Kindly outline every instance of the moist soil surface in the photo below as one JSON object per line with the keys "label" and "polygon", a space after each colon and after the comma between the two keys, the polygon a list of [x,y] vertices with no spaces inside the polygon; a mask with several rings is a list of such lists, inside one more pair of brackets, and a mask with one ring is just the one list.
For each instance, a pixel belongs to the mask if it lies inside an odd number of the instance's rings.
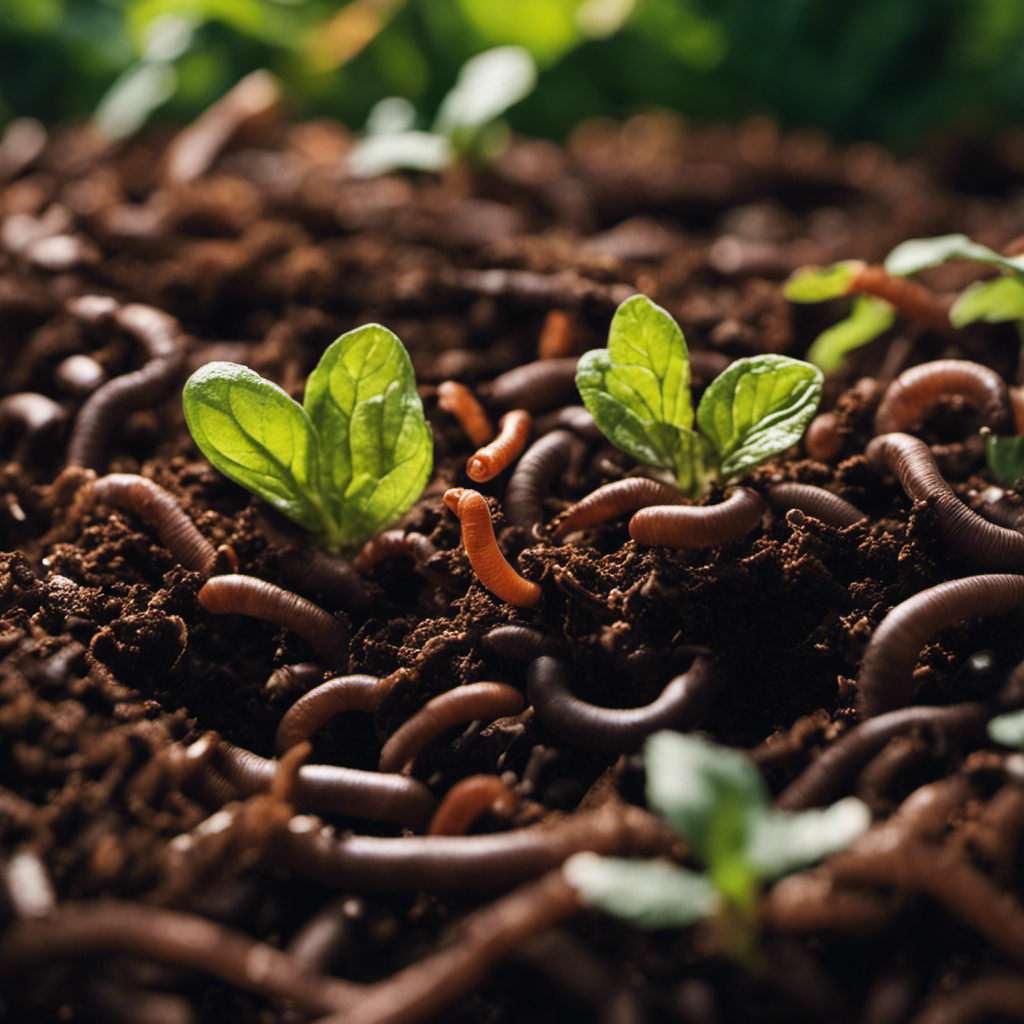
{"label": "moist soil surface", "polygon": [[[820,460],[795,447],[742,480],[762,494],[781,480],[819,485],[852,502],[867,518],[839,529],[809,515],[768,513],[749,535],[719,546],[677,551],[631,541],[627,515],[556,542],[550,523],[594,487],[637,473],[634,461],[584,430],[544,489],[540,527],[510,526],[503,507],[508,472],[483,485],[504,555],[544,592],[536,608],[514,608],[477,582],[442,494],[463,485],[474,445],[436,397],[443,381],[467,384],[493,419],[524,404],[538,420],[580,400],[571,385],[505,390],[495,378],[546,353],[568,358],[603,344],[617,303],[639,290],[680,322],[693,354],[696,392],[732,359],[769,352],[799,357],[845,305],[791,306],[780,284],[796,266],[852,258],[878,263],[898,241],[959,231],[1000,250],[1024,232],[1019,139],[981,151],[950,145],[903,163],[871,144],[837,148],[808,133],[781,135],[765,120],[710,130],[644,117],[582,125],[566,146],[518,140],[493,168],[422,178],[350,179],[343,167],[351,136],[332,123],[268,124],[226,147],[189,181],[170,181],[163,154],[189,136],[159,131],[110,149],[83,128],[55,133],[40,151],[9,135],[0,146],[0,322],[4,394],[46,396],[0,410],[0,831],[4,887],[0,967],[17,961],[26,923],[118,902],[213,920],[337,977],[373,984],[461,940],[458,923],[516,886],[366,891],[345,876],[311,877],[274,852],[291,814],[308,812],[282,772],[270,795],[210,784],[219,739],[271,759],[280,717],[303,692],[338,673],[298,634],[250,616],[210,614],[197,599],[208,574],[184,567],[138,513],[96,499],[92,480],[110,472],[141,474],[165,488],[218,552],[213,571],[249,574],[320,604],[350,630],[348,670],[393,682],[375,711],[341,713],[315,734],[307,762],[375,771],[383,742],[428,700],[462,684],[496,680],[525,691],[530,649],[497,651],[484,638],[495,626],[524,625],[557,642],[576,696],[608,708],[646,705],[699,654],[714,659],[725,683],[693,727],[719,743],[752,752],[776,795],[859,722],[856,678],[867,641],[893,606],[934,585],[983,571],[943,541],[930,502],[912,502],[891,475],[864,460],[881,391],[904,368],[939,358],[975,359],[1015,382],[1020,339],[1008,325],[982,325],[941,336],[903,321],[826,378],[822,410],[835,412],[832,452]],[[713,928],[643,932],[586,910],[512,944],[492,968],[433,1007],[393,1019],[458,1022],[645,1021],[701,1022],[1019,1020],[1024,1005],[1020,837],[1024,824],[1020,766],[981,731],[923,725],[881,745],[828,798],[860,794],[883,829],[910,794],[946,794],[938,820],[905,834],[952,878],[966,871],[1010,916],[1000,936],[968,904],[894,865],[870,878],[807,873],[822,884],[790,914],[768,894],[755,955],[728,956]],[[356,575],[337,562],[322,565],[297,529],[209,467],[185,428],[179,391],[188,373],[216,358],[249,365],[297,397],[325,347],[342,332],[375,320],[394,330],[409,349],[436,448],[431,483],[398,527],[428,538],[436,552],[424,561],[398,553]],[[2,977],[0,1016],[8,1020],[297,1022],[318,1016],[308,1007],[92,937],[80,949],[41,954]],[[507,833],[623,802],[644,807],[642,762],[634,752],[604,754],[550,732],[530,707],[516,716],[459,725],[428,744],[407,771],[438,800],[469,775],[498,775],[519,799],[513,813],[478,815],[472,833]],[[913,676],[914,704],[1008,706],[1003,685],[1024,654],[1020,614],[960,620],[925,644]],[[97,384],[141,371],[153,354],[114,315],[89,318],[76,298],[97,295],[163,310],[180,324],[171,378],[152,396],[114,408],[95,466],[67,466],[68,450]],[[911,430],[931,446],[945,479],[969,506],[1014,513],[1017,495],[991,492],[978,412],[956,396],[929,406]],[[404,825],[325,811],[319,818],[337,834],[402,836]],[[941,297],[978,278],[976,269],[953,263],[922,278]],[[335,946],[312,953],[298,941],[306,923],[326,908]],[[221,829],[227,837],[216,850],[197,840]]]}

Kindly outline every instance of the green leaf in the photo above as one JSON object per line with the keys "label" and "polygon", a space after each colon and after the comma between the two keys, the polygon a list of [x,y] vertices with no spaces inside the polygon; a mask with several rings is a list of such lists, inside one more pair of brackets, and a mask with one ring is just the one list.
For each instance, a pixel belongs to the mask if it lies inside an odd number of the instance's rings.
{"label": "green leaf", "polygon": [[836,263],[826,267],[814,266],[803,267],[794,272],[784,285],[783,294],[790,302],[805,303],[815,303],[829,300],[849,294],[857,276],[865,267],[864,261],[850,260]]}
{"label": "green leaf", "polygon": [[183,393],[184,412],[189,430],[203,454],[221,473],[257,495],[310,532],[322,534],[329,530],[329,522],[317,497],[319,486],[319,450],[312,423],[304,409],[280,388],[249,368],[230,362],[211,362],[200,368],[186,382]]}
{"label": "green leaf", "polygon": [[621,303],[611,323],[607,348],[588,352],[580,359],[576,376],[577,387],[588,410],[610,442],[646,464],[674,471],[684,491],[690,489],[687,482],[703,476],[702,467],[695,467],[693,460],[703,455],[703,446],[692,430],[693,414],[690,401],[688,354],[683,334],[671,315],[644,296],[635,295]]}
{"label": "green leaf", "polygon": [[820,370],[805,362],[778,355],[764,355],[735,361],[707,387],[696,414],[700,429],[717,453],[724,477],[736,476],[796,443],[816,411],[821,395],[823,376]]}
{"label": "green leaf", "polygon": [[989,434],[986,440],[986,462],[993,475],[1003,484],[1013,487],[1024,475],[1024,436],[1001,437]]}
{"label": "green leaf", "polygon": [[719,902],[715,888],[705,876],[659,861],[639,861],[602,857],[592,853],[579,853],[570,858],[563,867],[564,875],[587,903],[642,928],[653,929],[689,926],[714,912]]}
{"label": "green leaf", "polygon": [[1017,748],[1024,748],[1024,709],[996,716],[988,722],[987,729],[989,737],[995,742],[1005,746]]}
{"label": "green leaf", "polygon": [[968,259],[999,267],[1012,273],[1024,273],[1024,259],[1005,257],[986,246],[976,243],[963,234],[951,234],[927,239],[910,240],[899,245],[891,251],[884,263],[885,269],[891,274],[903,276],[936,266],[954,258]]}
{"label": "green leaf", "polygon": [[324,501],[339,526],[338,544],[354,544],[366,538],[404,513],[419,498],[432,466],[432,436],[427,426],[408,354],[397,337],[382,325],[370,324],[344,334],[329,346],[307,381],[304,405],[316,432],[322,440],[321,477]]}
{"label": "green leaf", "polygon": [[844,849],[867,830],[871,822],[871,811],[861,800],[850,796],[825,809],[815,809],[794,813],[770,812],[753,820],[747,836],[746,862],[760,879],[771,880]]}
{"label": "green leaf", "polygon": [[997,322],[1024,320],[1024,278],[1014,275],[972,284],[963,291],[949,311],[950,322],[957,328],[976,321]]}
{"label": "green leaf", "polygon": [[371,177],[402,169],[430,172],[438,172],[449,166],[455,157],[455,151],[448,138],[421,131],[407,131],[394,134],[377,134],[365,136],[356,143],[348,154],[348,170],[354,177]]}
{"label": "green leaf", "polygon": [[870,295],[862,294],[855,298],[849,315],[820,334],[808,350],[807,359],[826,373],[838,369],[849,352],[866,344],[891,327],[896,320],[895,308],[886,301]]}

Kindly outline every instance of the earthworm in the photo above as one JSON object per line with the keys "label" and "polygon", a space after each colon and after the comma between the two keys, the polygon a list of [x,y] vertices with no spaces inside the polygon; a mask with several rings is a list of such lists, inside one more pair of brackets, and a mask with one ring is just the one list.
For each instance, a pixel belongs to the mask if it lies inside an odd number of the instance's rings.
{"label": "earthworm", "polygon": [[415,532],[406,533],[402,528],[382,531],[365,543],[352,561],[352,567],[363,574],[380,562],[391,557],[400,556],[411,558],[420,567],[438,551],[433,543],[423,534]]}
{"label": "earthworm", "polygon": [[843,437],[837,432],[838,418],[836,413],[831,411],[819,414],[813,418],[805,433],[804,440],[804,445],[809,457],[821,462],[828,462],[840,453],[843,446]]}
{"label": "earthworm", "polygon": [[347,628],[325,610],[293,593],[251,576],[232,574],[212,578],[199,590],[198,597],[204,609],[214,614],[242,614],[262,619],[292,630],[308,642],[332,668],[343,670],[347,667],[349,638]]}
{"label": "earthworm", "polygon": [[469,477],[477,483],[489,481],[501,473],[511,465],[520,454],[525,446],[531,432],[532,418],[529,412],[517,408],[505,414],[500,421],[498,435],[488,444],[478,449],[468,460],[466,470]]}
{"label": "earthworm", "polygon": [[44,917],[53,911],[57,904],[57,898],[48,869],[38,853],[29,847],[24,847],[13,852],[2,866],[2,879],[8,902],[18,919],[23,919]]}
{"label": "earthworm", "polygon": [[1009,386],[1008,392],[1015,428],[1014,432],[1018,435],[1024,434],[1024,387],[1018,386]]}
{"label": "earthworm", "polygon": [[1011,414],[1007,386],[998,373],[978,363],[964,360],[944,359],[918,365],[904,371],[887,387],[876,412],[874,426],[876,434],[904,431],[919,420],[929,406],[945,395],[960,395],[980,412],[984,424],[998,433],[1009,433],[1011,428]]}
{"label": "earthworm", "polygon": [[444,733],[456,725],[479,720],[489,721],[521,713],[525,703],[521,693],[513,687],[496,682],[477,682],[452,689],[430,700],[391,735],[382,748],[378,766],[381,772],[399,772],[411,764],[422,750]]}
{"label": "earthworm", "polygon": [[534,419],[534,431],[538,437],[559,429],[569,430],[586,440],[599,441],[604,439],[604,435],[587,409],[580,405],[569,405]]}
{"label": "earthworm", "polygon": [[324,670],[318,665],[310,662],[305,662],[283,666],[273,671],[264,685],[264,691],[269,695],[285,694],[298,689],[307,690],[323,681]]}
{"label": "earthworm", "polygon": [[579,400],[575,382],[576,367],[579,357],[573,356],[564,358],[546,359],[524,364],[499,376],[492,381],[489,388],[489,396],[492,401],[507,409],[524,409],[534,414],[546,412]]}
{"label": "earthworm", "polygon": [[798,932],[816,932],[833,931],[848,934],[871,934],[891,920],[894,912],[891,902],[868,891],[848,890],[838,887],[827,872],[804,871],[781,879],[772,886],[759,910],[759,919],[775,931]]}
{"label": "earthworm", "polygon": [[602,753],[619,753],[635,751],[649,734],[661,728],[683,729],[691,727],[705,711],[724,682],[724,678],[711,659],[698,657],[687,672],[672,679],[654,701],[642,707],[619,709],[595,705],[575,696],[569,688],[567,663],[544,655],[530,663],[528,670],[528,697],[538,721],[554,735],[576,747]]}
{"label": "earthworm", "polygon": [[894,737],[918,728],[934,729],[941,735],[960,740],[983,735],[985,722],[993,715],[993,709],[985,704],[972,702],[940,707],[918,705],[884,713],[858,725],[830,745],[794,780],[785,788],[775,801],[775,806],[782,810],[795,810],[832,803],[845,793],[863,766]]}
{"label": "earthworm", "polygon": [[653,505],[686,504],[689,500],[677,489],[649,478],[641,477],[630,477],[600,486],[580,501],[569,508],[553,530],[552,538],[559,539],[570,533],[603,523],[627,513]]}
{"label": "earthworm", "polygon": [[293,588],[307,590],[329,601],[337,602],[348,610],[366,609],[370,603],[370,597],[363,579],[348,562],[310,545],[286,548],[278,554],[278,567],[283,578]]}
{"label": "earthworm", "polygon": [[29,457],[31,449],[48,434],[55,432],[66,419],[68,414],[64,408],[46,396],[32,392],[20,392],[0,399],[0,438],[5,438],[8,433],[17,433],[20,437],[14,452],[14,461],[23,462]]}
{"label": "earthworm", "polygon": [[331,1012],[355,1004],[363,988],[311,971],[274,947],[253,940],[239,932],[195,915],[112,899],[63,903],[45,919],[17,921],[0,937],[0,972],[11,974],[63,959],[109,953],[120,953],[146,957],[211,974],[238,987],[274,998],[289,999],[307,1013]]}
{"label": "earthworm", "polygon": [[540,879],[505,896],[467,918],[457,928],[458,940],[447,943],[441,949],[384,980],[364,988],[358,1003],[351,1008],[321,1019],[314,1024],[399,1024],[435,1018],[438,1012],[460,996],[472,991],[495,963],[530,938],[581,910],[579,898],[560,871],[552,871]]}
{"label": "earthworm", "polygon": [[530,607],[540,602],[542,591],[539,585],[520,576],[505,559],[498,548],[494,533],[490,510],[484,497],[476,491],[466,489],[459,499],[456,513],[461,523],[463,544],[472,567],[481,584],[502,600],[520,607]]}
{"label": "earthworm", "polygon": [[209,574],[215,557],[215,548],[199,531],[174,496],[151,480],[135,474],[110,474],[97,480],[93,485],[94,494],[99,501],[132,512],[154,529],[161,542],[185,568]]}
{"label": "earthworm", "polygon": [[866,518],[865,514],[850,503],[822,487],[792,482],[775,484],[768,488],[767,495],[768,504],[776,513],[783,514],[792,509],[797,509],[833,527],[840,528],[849,526]]}
{"label": "earthworm", "polygon": [[299,698],[286,712],[279,723],[276,738],[276,750],[281,753],[298,743],[305,741],[337,714],[352,710],[372,713],[377,707],[381,699],[390,688],[388,682],[377,677],[366,675],[348,675],[327,680]]}
{"label": "earthworm", "polygon": [[518,797],[498,776],[481,774],[467,777],[454,784],[442,799],[434,813],[427,831],[429,835],[464,835],[478,816],[487,810],[503,818],[510,818],[518,806]]}
{"label": "earthworm", "polygon": [[974,848],[1000,868],[1006,878],[1010,876],[1024,829],[1024,789],[1018,781],[1010,781],[1003,785],[993,796],[978,819],[972,839]]}
{"label": "earthworm", "polygon": [[91,977],[87,983],[88,995],[101,1019],[110,1024],[197,1024],[197,1018],[188,998],[170,993],[150,990],[122,979]]}
{"label": "earthworm", "polygon": [[890,303],[903,315],[941,334],[948,336],[956,334],[949,321],[947,309],[933,292],[916,282],[901,276],[890,275],[881,265],[869,265],[862,268],[851,280],[847,294],[862,292],[872,294]]}
{"label": "earthworm", "polygon": [[68,394],[79,397],[84,397],[95,391],[106,379],[106,371],[96,360],[86,354],[74,354],[62,360],[54,370],[54,382],[58,388]]}
{"label": "earthworm", "polygon": [[551,309],[546,315],[538,340],[537,355],[539,360],[569,357],[572,350],[574,339],[573,322],[565,311],[557,309]]}
{"label": "earthworm", "polygon": [[[296,803],[305,810],[314,810],[382,821],[396,821],[416,828],[425,824],[434,807],[434,799],[425,786],[413,779],[400,775],[366,771],[332,765],[304,765],[298,770]],[[279,763],[223,741],[218,751],[219,767],[226,779],[248,796],[267,790],[273,782]]]}
{"label": "earthworm", "polygon": [[155,308],[139,304],[118,305],[114,300],[99,296],[85,296],[67,302],[69,312],[88,323],[113,323],[134,336],[146,351],[148,360],[141,369],[118,376],[108,381],[91,394],[78,412],[68,445],[67,464],[101,470],[110,439],[118,424],[130,413],[153,406],[168,396],[183,365],[184,349],[179,325],[175,319]]}
{"label": "earthworm", "polygon": [[478,447],[487,444],[494,435],[494,429],[485,411],[471,391],[465,386],[454,381],[445,381],[438,386],[437,393],[438,406],[455,417],[471,442]]}
{"label": "earthworm", "polygon": [[868,461],[878,467],[886,466],[895,474],[906,493],[914,501],[932,500],[938,530],[944,542],[952,552],[983,568],[1024,571],[1024,535],[991,523],[972,511],[958,499],[939,471],[933,455],[927,445],[919,439],[903,433],[879,435],[868,444],[865,454]]}
{"label": "earthworm", "polygon": [[945,991],[933,1000],[918,1014],[911,1019],[910,1024],[975,1024],[979,1021],[992,1018],[1024,1020],[1024,980],[1018,975],[1006,973],[992,973],[961,983],[954,991]]}
{"label": "earthworm", "polygon": [[1002,614],[1024,605],[1024,576],[989,574],[954,580],[926,589],[892,608],[875,631],[865,651],[858,676],[859,706],[863,716],[868,717],[909,704],[913,693],[913,669],[921,650],[934,634],[953,623],[979,616]]}
{"label": "earthworm", "polygon": [[530,661],[542,655],[564,655],[564,644],[556,638],[544,634],[539,630],[525,626],[513,624],[495,627],[482,637],[483,644],[501,657],[519,661]]}
{"label": "earthworm", "polygon": [[508,482],[504,504],[506,515],[511,524],[530,530],[544,521],[544,500],[554,479],[567,465],[576,440],[574,434],[565,430],[557,430],[544,435],[532,444],[521,457]]}
{"label": "earthworm", "polygon": [[287,943],[285,950],[294,960],[316,970],[327,971],[335,964],[352,940],[352,918],[350,911],[364,902],[348,896],[330,902],[303,924]]}
{"label": "earthworm", "polygon": [[293,817],[286,830],[276,836],[269,855],[272,862],[318,883],[351,891],[404,892],[503,888],[542,874],[577,852],[632,854],[667,852],[673,841],[664,824],[640,808],[615,804],[507,832],[466,836],[406,836],[394,838],[360,835],[338,838],[316,818],[300,815]]}
{"label": "earthworm", "polygon": [[207,764],[187,788],[188,792],[193,795],[204,805],[211,808],[220,808],[229,803],[240,799],[242,794],[239,788],[225,778],[221,772]]}
{"label": "earthworm", "polygon": [[757,492],[745,487],[737,487],[731,491],[721,503],[713,506],[653,506],[634,513],[629,525],[630,536],[639,543],[677,548],[694,548],[721,545],[744,536],[758,527],[765,510],[765,502]]}

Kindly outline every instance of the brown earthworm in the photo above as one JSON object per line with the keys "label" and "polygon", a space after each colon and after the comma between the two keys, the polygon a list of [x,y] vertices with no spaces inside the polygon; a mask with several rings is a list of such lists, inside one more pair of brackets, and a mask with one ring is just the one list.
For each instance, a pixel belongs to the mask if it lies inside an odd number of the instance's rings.
{"label": "brown earthworm", "polygon": [[544,634],[540,631],[526,626],[511,624],[493,628],[481,638],[485,646],[489,648],[501,657],[519,661],[530,661],[542,655],[564,655],[564,645],[560,640]]}
{"label": "brown earthworm", "polygon": [[1006,382],[995,371],[975,362],[963,360],[943,359],[918,365],[904,371],[886,389],[876,412],[874,426],[876,435],[906,430],[920,420],[926,409],[944,395],[960,395],[979,411],[984,424],[1000,434],[1010,433],[1012,419]]}
{"label": "brown earthworm", "polygon": [[184,567],[203,573],[209,573],[215,557],[215,548],[199,531],[173,495],[149,479],[134,474],[110,474],[99,479],[93,484],[95,497],[106,504],[132,512],[154,529],[161,542]]}
{"label": "brown earthworm", "polygon": [[574,339],[573,323],[567,313],[558,309],[552,309],[546,315],[538,341],[537,355],[539,360],[544,360],[568,357],[572,350]]}
{"label": "brown earthworm", "polygon": [[332,901],[319,910],[298,929],[286,945],[286,952],[296,961],[314,969],[325,971],[330,969],[350,945],[353,936],[352,921],[352,910],[365,912],[364,901],[348,896]]}
{"label": "brown earthworm", "polygon": [[900,276],[891,275],[880,265],[867,265],[855,274],[848,288],[848,294],[859,292],[872,294],[890,303],[903,315],[947,337],[956,333],[949,321],[947,309],[933,292],[916,282]]}
{"label": "brown earthworm", "polygon": [[615,804],[507,832],[466,836],[407,836],[392,838],[353,834],[340,839],[317,819],[297,814],[284,831],[275,837],[269,856],[271,862],[321,884],[356,891],[404,892],[503,888],[534,877],[559,865],[574,852],[633,854],[668,852],[674,840],[659,819],[638,808]]}
{"label": "brown earthworm", "polygon": [[304,662],[283,666],[273,671],[264,685],[264,691],[269,695],[286,694],[294,690],[307,690],[323,681],[324,672],[321,666],[310,662]]}
{"label": "brown earthworm", "polygon": [[[327,812],[383,821],[396,821],[417,829],[425,824],[433,810],[435,800],[425,786],[413,779],[391,773],[372,772],[332,765],[304,765],[298,771],[295,802],[301,809]],[[252,752],[222,741],[217,753],[218,766],[225,778],[247,796],[268,790],[273,783],[278,767],[278,762],[264,758]]]}
{"label": "brown earthworm", "polygon": [[239,932],[195,915],[112,899],[64,903],[44,919],[18,921],[7,929],[0,941],[0,973],[21,972],[62,959],[113,952],[141,956],[205,972],[243,989],[293,1002],[307,1013],[326,1013],[355,1004],[363,988],[311,971],[274,947],[253,940]]}
{"label": "brown earthworm", "polygon": [[804,437],[804,445],[809,457],[821,462],[828,462],[840,453],[843,445],[843,438],[837,431],[838,417],[835,412],[829,411],[818,415],[814,417],[808,427]]}
{"label": "brown earthworm", "polygon": [[463,544],[472,567],[481,584],[502,600],[520,607],[530,607],[540,602],[542,591],[539,585],[520,576],[504,558],[497,546],[490,511],[485,498],[475,491],[466,488],[459,498],[456,513],[461,523]]}
{"label": "brown earthworm", "polygon": [[438,386],[437,393],[438,406],[455,417],[471,442],[478,447],[487,444],[494,435],[494,429],[486,413],[472,392],[465,386],[454,381],[445,381]]}
{"label": "brown earthworm", "polygon": [[937,585],[919,593],[891,609],[874,633],[865,651],[858,676],[859,706],[863,715],[869,717],[904,706],[910,702],[913,692],[913,669],[921,650],[934,634],[953,623],[979,616],[1002,614],[1024,605],[1024,576],[991,574],[964,578]]}
{"label": "brown earthworm", "polygon": [[441,801],[435,811],[428,828],[428,835],[464,835],[478,816],[487,810],[500,817],[509,819],[518,806],[518,797],[498,776],[482,774],[463,778],[451,788]]}
{"label": "brown earthworm", "polygon": [[672,679],[654,701],[642,707],[619,709],[594,705],[574,695],[569,688],[567,663],[555,658],[543,656],[530,663],[528,670],[528,697],[538,721],[554,735],[575,747],[603,753],[634,752],[652,732],[665,728],[684,729],[691,727],[707,709],[724,682],[721,672],[710,659],[698,657],[687,672]]}
{"label": "brown earthworm", "polygon": [[509,685],[493,682],[478,682],[458,687],[434,697],[392,734],[382,748],[378,766],[381,772],[399,772],[411,765],[420,752],[441,735],[456,725],[478,720],[489,721],[521,713],[525,705],[522,693]]}
{"label": "brown earthworm", "polygon": [[824,488],[806,484],[789,482],[774,485],[768,488],[767,495],[768,504],[776,513],[783,514],[791,509],[797,509],[833,527],[842,528],[849,526],[866,518],[865,514],[850,503]]}
{"label": "brown earthworm", "polygon": [[525,409],[533,414],[546,412],[567,404],[574,399],[579,400],[575,382],[576,368],[579,356],[540,360],[522,365],[495,378],[490,384],[489,396],[492,401],[506,409],[515,408]]}
{"label": "brown earthworm", "polygon": [[54,370],[54,382],[59,389],[73,396],[84,397],[95,391],[106,379],[106,372],[100,364],[90,356],[82,354],[74,354],[62,360]]}
{"label": "brown earthworm", "polygon": [[98,977],[94,975],[87,983],[87,991],[95,1013],[108,1024],[198,1024],[198,1018],[193,1010],[191,1002],[187,997],[160,991],[153,991],[125,978]]}
{"label": "brown earthworm", "polygon": [[953,553],[983,568],[1024,571],[1024,537],[1019,532],[994,525],[972,511],[958,499],[939,471],[931,451],[922,440],[903,433],[879,435],[869,443],[865,453],[867,460],[877,467],[885,466],[895,474],[906,493],[914,501],[932,500],[938,529],[943,540]]}
{"label": "brown earthworm", "polygon": [[644,509],[634,514],[629,523],[630,536],[639,543],[677,548],[694,548],[720,545],[744,536],[758,527],[765,510],[765,502],[758,493],[748,488],[738,487],[731,491],[721,503],[713,506],[655,506]]}
{"label": "brown earthworm", "polygon": [[603,485],[569,508],[553,529],[552,538],[559,539],[570,533],[593,526],[652,505],[687,504],[688,500],[682,493],[670,486],[645,477],[630,477]]}
{"label": "brown earthworm", "polygon": [[538,437],[559,429],[569,430],[586,440],[599,441],[604,439],[604,435],[598,427],[591,414],[582,405],[568,405],[534,419],[534,432]]}
{"label": "brown earthworm", "polygon": [[557,430],[545,435],[531,445],[520,459],[507,484],[504,505],[507,518],[513,525],[530,530],[544,521],[544,500],[554,479],[568,464],[574,444],[581,444],[570,431]]}
{"label": "brown earthworm", "polygon": [[976,1024],[981,1020],[1002,1018],[1010,1020],[1024,1020],[1024,979],[1016,974],[994,972],[961,983],[954,991],[944,991],[929,1002],[922,1011],[911,1019],[910,1024]]}
{"label": "brown earthworm", "polygon": [[400,556],[411,558],[420,566],[427,562],[437,551],[436,547],[425,535],[415,532],[406,533],[402,528],[383,531],[366,542],[352,560],[352,566],[363,574],[380,562],[391,557]]}
{"label": "brown earthworm", "polygon": [[54,433],[67,418],[67,412],[63,407],[46,396],[32,392],[20,392],[0,399],[0,438],[6,438],[9,433],[20,435],[14,451],[14,461],[25,462],[36,444],[45,439],[45,435]]}
{"label": "brown earthworm", "polygon": [[894,911],[891,901],[867,891],[840,888],[826,872],[804,871],[781,879],[771,887],[759,911],[759,920],[776,931],[795,932],[838,932],[846,934],[871,934],[892,919]]}
{"label": "brown earthworm", "polygon": [[279,754],[296,744],[307,740],[334,716],[346,711],[373,712],[390,688],[390,680],[367,675],[348,675],[327,680],[299,698],[282,717],[276,735],[276,748]]}
{"label": "brown earthworm", "polygon": [[471,479],[478,483],[489,481],[501,473],[511,465],[520,454],[525,446],[531,432],[532,418],[529,412],[517,408],[505,414],[500,421],[498,435],[488,444],[478,449],[467,461],[466,472]]}
{"label": "brown earthworm", "polygon": [[919,728],[933,730],[952,740],[961,740],[983,735],[985,722],[994,714],[991,707],[981,703],[965,703],[941,707],[917,705],[881,714],[858,725],[830,745],[776,798],[775,805],[779,810],[797,810],[831,803],[844,794],[863,766],[893,738]]}
{"label": "brown earthworm", "polygon": [[112,323],[136,337],[147,353],[148,360],[141,369],[118,376],[99,387],[86,401],[78,412],[68,446],[67,462],[101,471],[110,438],[117,426],[128,414],[154,405],[169,395],[184,363],[184,347],[179,326],[176,320],[158,309],[140,304],[119,305],[114,300],[99,296],[85,296],[67,302],[68,311],[87,323],[107,324]]}
{"label": "brown earthworm", "polygon": [[1018,386],[1012,386],[1008,388],[1008,393],[1015,426],[1014,433],[1018,435],[1024,434],[1024,387]]}
{"label": "brown earthworm", "polygon": [[349,639],[347,627],[323,609],[293,593],[254,577],[236,574],[213,577],[199,590],[198,598],[205,610],[214,614],[244,614],[265,620],[292,630],[305,639],[320,654],[331,667],[342,670],[347,666]]}

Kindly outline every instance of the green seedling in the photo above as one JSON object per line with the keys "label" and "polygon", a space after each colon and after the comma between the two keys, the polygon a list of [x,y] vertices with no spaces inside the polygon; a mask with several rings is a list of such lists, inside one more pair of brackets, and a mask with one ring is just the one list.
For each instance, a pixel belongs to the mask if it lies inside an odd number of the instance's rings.
{"label": "green seedling", "polygon": [[532,91],[536,83],[536,65],[527,50],[506,45],[474,56],[462,68],[454,87],[443,99],[433,124],[429,130],[416,130],[417,112],[407,100],[394,97],[383,100],[373,108],[367,122],[366,133],[349,154],[348,165],[352,175],[367,177],[402,169],[436,172],[443,170],[460,156],[476,163],[491,163],[507,146],[510,134],[502,115]]}
{"label": "green seedling", "polygon": [[987,730],[990,739],[1001,745],[1014,748],[1024,749],[1024,708],[996,716],[989,720]]}
{"label": "green seedling", "polygon": [[872,816],[863,801],[847,797],[828,808],[791,813],[772,811],[770,794],[758,769],[748,756],[691,735],[662,731],[651,735],[644,746],[647,805],[685,840],[693,856],[707,867],[702,874],[666,862],[629,860],[586,853],[569,858],[563,871],[587,903],[645,929],[688,927],[707,917],[720,924],[720,935],[730,952],[751,963],[756,934],[755,909],[762,885],[845,848],[868,828]]}
{"label": "green seedling", "polygon": [[822,391],[822,372],[805,362],[773,354],[736,360],[707,387],[698,406],[694,430],[688,351],[682,332],[670,314],[643,295],[635,295],[621,303],[611,323],[607,348],[588,352],[579,361],[575,382],[586,406],[601,430],[613,444],[647,465],[668,471],[683,492],[694,499],[702,495],[712,480],[734,478],[798,442],[817,408]]}
{"label": "green seedling", "polygon": [[408,510],[421,493],[432,467],[432,443],[408,354],[397,337],[382,325],[370,324],[344,334],[329,346],[308,379],[302,406],[284,391],[249,368],[230,362],[211,362],[194,373],[185,384],[183,399],[186,422],[200,450],[222,474],[251,491],[308,531],[319,544],[334,552],[360,543]]}

